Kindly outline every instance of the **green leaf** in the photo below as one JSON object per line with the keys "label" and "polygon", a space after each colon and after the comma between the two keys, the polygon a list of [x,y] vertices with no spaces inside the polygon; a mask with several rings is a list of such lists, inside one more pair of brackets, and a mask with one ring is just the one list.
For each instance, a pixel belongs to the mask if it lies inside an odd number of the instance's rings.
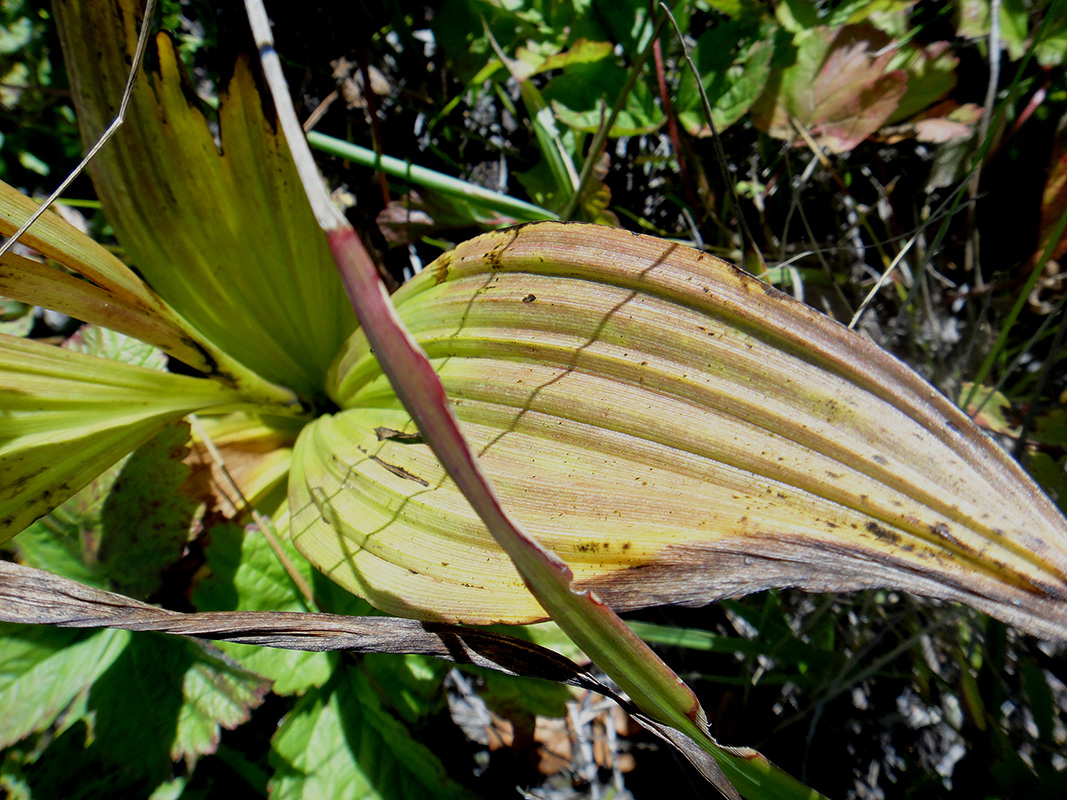
{"label": "green leaf", "polygon": [[868,22],[895,36],[904,35],[908,22],[908,14],[915,4],[915,0],[848,0],[842,4],[831,10],[825,21],[826,25],[833,27],[841,25]]}
{"label": "green leaf", "polygon": [[197,648],[195,659],[186,672],[183,681],[183,702],[177,723],[177,728],[170,754],[173,760],[185,758],[190,765],[201,755],[214,753],[218,747],[221,729],[234,729],[248,720],[252,709],[260,705],[270,688],[269,681],[205,650]]}
{"label": "green leaf", "polygon": [[95,325],[84,325],[63,344],[69,350],[158,371],[164,370],[167,362],[166,356],[158,349],[136,338]]}
{"label": "green leaf", "polygon": [[566,703],[573,698],[571,691],[564,685],[538,679],[505,675],[491,670],[470,668],[470,671],[482,676],[486,685],[480,695],[491,708],[502,716],[511,718],[517,715],[526,716],[536,715],[555,718],[564,717],[567,712]]}
{"label": "green leaf", "polygon": [[327,797],[341,800],[398,800],[430,798],[469,798],[469,793],[449,778],[442,764],[425,746],[413,739],[403,725],[383,710],[366,677],[358,667],[347,666],[326,686],[308,693],[284,720],[272,742],[271,760],[275,773],[270,783],[270,797],[280,800],[295,798]]}
{"label": "green leaf", "polygon": [[93,685],[88,706],[95,711],[94,740],[89,749],[116,766],[132,784],[156,783],[168,774],[172,761],[184,757],[192,763],[196,756],[213,752],[218,743],[219,727],[233,728],[247,719],[250,709],[259,705],[267,689],[263,679],[238,668],[207,651],[203,645],[187,639],[146,634],[134,635],[125,651]]}
{"label": "green leaf", "polygon": [[1060,2],[1050,2],[1044,12],[1049,18],[1043,24],[1039,39],[1034,42],[1034,52],[1039,63],[1044,67],[1056,67],[1062,65],[1067,57],[1067,6]]}
{"label": "green leaf", "polygon": [[[234,525],[216,525],[209,530],[209,543],[205,551],[210,574],[193,589],[192,600],[198,609],[208,611],[238,610],[243,611],[307,611],[302,598],[261,533],[253,529],[246,531]],[[217,645],[246,669],[274,681],[273,692],[282,695],[300,693],[324,683],[331,674],[333,662],[329,654],[275,649],[223,642]],[[281,543],[297,569],[309,580],[315,571],[284,537]]]}
{"label": "green leaf", "polygon": [[166,425],[192,411],[238,408],[246,405],[240,393],[217,382],[150,370],[0,334],[0,415],[5,419],[0,441],[0,542],[9,538],[72,495],[129,452],[147,441]]}
{"label": "green leaf", "polygon": [[477,220],[489,215],[495,215],[520,221],[555,219],[556,215],[551,212],[510,196],[488,190],[481,186],[387,155],[379,156],[372,150],[313,131],[307,134],[308,143],[320,151],[335,155],[363,166],[379,169],[388,175],[453,199],[463,207],[469,206],[470,210],[462,213]]}
{"label": "green leaf", "polygon": [[101,539],[101,512],[109,492],[122,467],[124,459],[93,480],[76,494],[50,513],[35,522],[11,541],[9,546],[17,553],[20,563],[103,588],[108,586],[99,562],[98,551]]}
{"label": "green leaf", "polygon": [[[609,115],[611,107],[627,80],[627,70],[606,60],[593,63],[573,65],[551,81],[543,92],[544,99],[549,102],[557,118],[566,125],[582,132],[594,133]],[[630,136],[652,132],[662,125],[665,118],[652,92],[644,82],[638,82],[626,98],[625,103],[608,134],[609,137]]]}
{"label": "green leaf", "polygon": [[380,696],[384,697],[394,712],[409,724],[419,722],[442,707],[445,701],[442,684],[452,665],[439,659],[418,655],[399,656],[378,654],[370,654],[363,657],[363,670],[376,687]]}
{"label": "green leaf", "polygon": [[645,641],[651,644],[719,653],[740,653],[752,656],[767,653],[768,647],[765,642],[715,634],[705,630],[679,627],[638,621],[627,621],[628,626]]}
{"label": "green leaf", "polygon": [[162,572],[176,561],[188,539],[197,504],[192,498],[178,491],[188,475],[189,467],[182,461],[188,453],[189,425],[183,422],[169,426],[136,450],[126,462],[111,487],[101,512],[102,538],[99,549],[99,558],[114,589],[140,599],[147,599],[160,588]]}
{"label": "green leaf", "polygon": [[900,57],[901,63],[907,73],[907,88],[896,110],[889,119],[890,123],[906,119],[942,99],[955,87],[957,81],[955,70],[959,60],[952,51],[947,42],[935,42],[921,49],[908,47],[901,49]]}
{"label": "green leaf", "polygon": [[843,152],[853,148],[887,122],[897,108],[906,90],[907,77],[903,70],[889,68],[894,55],[886,47],[891,43],[885,34],[866,24],[835,29],[821,27],[800,31],[794,38],[797,50],[795,63],[780,73],[776,73],[753,108],[753,120],[758,128],[777,138],[799,141],[795,125],[803,126],[819,144],[835,152]]}
{"label": "green leaf", "polygon": [[1040,452],[1030,453],[1027,463],[1027,470],[1041,486],[1046,493],[1055,501],[1062,512],[1067,513],[1067,457],[1061,457],[1059,461],[1055,460],[1046,453]]}
{"label": "green leaf", "polygon": [[1009,421],[1009,415],[1014,415],[1011,401],[1002,393],[986,386],[980,386],[975,390],[972,382],[963,382],[960,388],[959,402],[962,405],[974,390],[974,397],[965,409],[968,415],[982,428],[998,434],[1012,435],[1018,431],[1017,422]]}
{"label": "green leaf", "polygon": [[[716,26],[702,35],[691,52],[712,109],[712,115],[716,128],[721,131],[741,118],[760,95],[769,78],[773,43],[771,26],[733,21]],[[691,71],[687,67],[682,72],[677,95],[678,118],[691,135],[710,136],[710,129],[705,118],[703,102]]]}
{"label": "green leaf", "polygon": [[90,632],[35,626],[21,626],[2,624],[0,628],[0,705],[5,711],[0,717],[0,747],[7,747],[33,733],[42,731],[54,723],[59,715],[78,695],[87,690],[120,654],[131,637],[126,631],[105,630]]}
{"label": "green leaf", "polygon": [[34,308],[30,305],[0,296],[0,333],[21,337],[26,336],[35,325]]}
{"label": "green leaf", "polygon": [[[1026,41],[1028,18],[1027,4],[1019,0],[1004,0],[999,6],[999,27],[1001,43],[1007,47],[1009,57],[1013,60],[1018,60],[1025,54],[1027,47]],[[958,36],[975,39],[987,39],[990,32],[990,0],[952,0],[957,11],[956,28]]]}
{"label": "green leaf", "polygon": [[[240,389],[247,399],[274,407],[274,414],[301,413],[292,391],[269,383],[231,358],[174,312],[136,274],[96,242],[61,218],[55,211],[47,210],[19,240],[67,269],[58,269],[9,252],[0,257],[0,295],[65,313],[87,322],[101,324],[148,342],[195,368]],[[5,183],[0,182],[0,234],[9,236],[38,209],[39,205]]]}
{"label": "green leaf", "polygon": [[520,46],[516,51],[516,60],[522,64],[516,68],[516,78],[525,79],[547,71],[567,68],[579,64],[587,64],[599,61],[612,55],[613,48],[610,42],[595,42],[579,38],[569,50],[562,52],[557,51],[555,47],[550,47],[548,53],[543,53],[525,46]]}
{"label": "green leaf", "polygon": [[88,707],[95,713],[94,736],[85,753],[90,760],[98,759],[115,772],[120,787],[153,787],[170,775],[172,760],[171,751],[175,744],[179,722],[184,706],[183,686],[185,674],[196,662],[200,646],[190,640],[151,634],[139,634],[132,637],[122,653],[94,683],[89,694]]}
{"label": "green leaf", "polygon": [[[502,498],[532,536],[570,565],[578,589],[590,589],[618,610],[669,602],[697,603],[773,585],[800,585],[813,590],[890,586],[959,599],[1035,632],[1060,633],[1067,557],[1067,524],[1027,476],[952,404],[884,351],[754,279],[708,256],[666,242],[601,227],[544,223],[477,238],[437,261],[396,294],[398,311],[439,372],[461,423]],[[343,411],[310,424],[297,440],[290,479],[293,540],[329,576],[390,612],[472,622],[540,620],[545,613],[426,444],[407,436],[415,431],[365,340],[354,338],[335,366],[333,392]]]}
{"label": "green leaf", "polygon": [[[607,3],[602,0],[595,0],[592,4],[611,36],[602,37],[618,43],[626,54],[640,54],[649,43],[655,28],[655,18],[649,11],[650,6],[643,0],[611,0]],[[689,24],[690,3],[679,4],[675,3],[676,9],[674,13],[683,30],[687,29]]]}

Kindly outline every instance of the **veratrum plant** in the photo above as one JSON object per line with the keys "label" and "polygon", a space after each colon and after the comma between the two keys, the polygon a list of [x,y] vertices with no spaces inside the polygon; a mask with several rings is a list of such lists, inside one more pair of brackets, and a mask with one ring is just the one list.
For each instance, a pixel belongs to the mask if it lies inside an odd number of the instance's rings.
{"label": "veratrum plant", "polygon": [[[385,612],[435,622],[522,623],[551,617],[625,690],[664,736],[711,753],[746,797],[811,796],[752,752],[716,747],[695,697],[611,612],[665,603],[700,604],[777,585],[824,591],[883,586],[966,602],[1033,634],[1067,639],[1067,523],[1014,462],[930,385],[873,344],[722,261],[669,242],[603,227],[546,223],[486,234],[443,256],[395,294],[392,308],[357,237],[325,202],[288,106],[275,118],[249,58],[239,58],[220,101],[218,149],[209,124],[184,91],[172,42],[156,40],[155,71],[139,76],[128,122],[94,165],[94,180],[108,215],[145,282],[103,249],[49,214],[23,241],[81,277],[9,254],[0,263],[0,292],[142,338],[203,372],[202,378],[182,377],[66,352],[35,342],[1,336],[0,540],[10,538],[157,431],[187,414],[256,413],[221,424],[276,433],[292,421],[271,425],[271,414],[305,421],[292,453],[287,505],[277,507],[278,527],[316,567]],[[111,120],[139,22],[134,4],[61,1],[56,14],[86,140]],[[0,232],[11,234],[28,214],[30,202],[6,186],[0,194]],[[340,411],[313,416],[328,398]],[[256,43],[269,54],[263,25]]]}

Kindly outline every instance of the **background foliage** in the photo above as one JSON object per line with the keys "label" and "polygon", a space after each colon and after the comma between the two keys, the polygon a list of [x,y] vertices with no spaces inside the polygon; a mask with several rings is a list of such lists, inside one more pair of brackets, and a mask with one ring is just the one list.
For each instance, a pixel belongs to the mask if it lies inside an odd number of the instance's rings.
{"label": "background foliage", "polygon": [[[445,0],[430,4],[273,5],[277,37],[302,114],[319,131],[563,214],[686,240],[737,263],[846,322],[882,272],[896,266],[860,327],[978,415],[1056,498],[1063,495],[1067,416],[1063,362],[1063,222],[1067,201],[1067,78],[1067,4],[1060,2],[696,2],[675,8],[709,99],[726,158],[722,163],[677,39],[656,29],[647,1]],[[546,720],[580,707],[567,690],[477,673],[454,673],[431,659],[342,656],[205,645],[145,635],[6,627],[0,650],[0,783],[12,797],[142,795],[195,798],[225,791],[358,797],[499,796],[524,786],[539,796],[648,796],[685,768],[625,729],[614,760],[572,757],[560,771],[546,767]],[[1067,667],[1062,646],[1035,642],[975,612],[885,592],[823,597],[781,591],[696,610],[662,609],[635,615],[634,624],[700,694],[720,741],[753,746],[814,787],[834,797],[1058,796],[1067,791]],[[302,610],[305,603],[264,541],[214,506],[206,467],[182,463],[190,431],[174,425],[14,541],[8,555],[29,564],[179,609]],[[0,3],[0,178],[30,193],[51,188],[79,156],[80,146],[48,7],[29,0]],[[333,156],[323,167],[356,201],[350,212],[398,281],[451,245],[483,229],[518,220],[488,203],[456,199],[428,182],[414,186]],[[231,55],[239,9],[177,1],[164,4],[163,24],[179,41],[197,91],[209,101]],[[66,346],[162,369],[165,363],[123,338],[87,329]],[[7,302],[2,329],[35,336],[68,335],[74,326]],[[320,579],[291,551],[326,611],[369,614],[368,606]],[[83,179],[69,195],[86,201],[86,224],[106,238],[107,222],[92,214],[92,187]],[[602,158],[587,154],[617,103]],[[631,91],[616,102],[634,64],[652,47]],[[634,757],[623,782],[620,749]]]}

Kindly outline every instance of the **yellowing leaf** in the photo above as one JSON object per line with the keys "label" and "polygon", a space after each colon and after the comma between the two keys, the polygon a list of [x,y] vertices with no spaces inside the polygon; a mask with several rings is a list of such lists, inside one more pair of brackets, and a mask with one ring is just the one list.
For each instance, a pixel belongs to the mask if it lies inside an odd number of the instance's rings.
{"label": "yellowing leaf", "polygon": [[0,337],[0,542],[10,538],[46,512],[59,505],[116,461],[151,438],[166,425],[192,411],[244,406],[242,395],[218,382],[165,373],[87,355],[5,335]]}
{"label": "yellowing leaf", "polygon": [[[85,281],[60,269],[9,252],[0,257],[0,295],[56,310],[87,322],[100,324],[118,332],[141,339],[214,378],[241,389],[245,397],[275,407],[276,414],[299,413],[301,409],[293,392],[265,381],[218,348],[158,297],[137,275],[103,247],[49,210],[19,240],[81,276]],[[11,235],[38,208],[36,203],[0,181],[0,234]]]}
{"label": "yellowing leaf", "polygon": [[[170,38],[161,34],[146,59],[157,68],[139,72],[125,124],[89,167],[105,210],[131,260],[151,284],[191,324],[250,369],[309,398],[320,392],[329,361],[356,324],[332,260],[324,236],[316,225],[305,200],[289,153],[272,116],[268,119],[248,57],[239,58],[227,83],[219,90],[218,141],[181,71],[178,55]],[[103,3],[74,0],[59,5],[55,11],[84,141],[92,141],[111,120],[120,100],[141,12],[140,2]]]}
{"label": "yellowing leaf", "polygon": [[[1024,473],[954,406],[910,370],[866,340],[717,259],[668,242],[601,227],[547,223],[482,236],[445,255],[395,295],[399,312],[438,370],[465,430],[508,508],[527,530],[571,565],[577,588],[593,589],[616,610],[669,602],[695,604],[776,585],[833,591],[887,585],[966,602],[1037,634],[1067,636],[1067,523]],[[359,332],[334,364],[331,392],[343,411],[308,425],[296,444],[290,483],[293,541],[321,570],[385,610],[424,618],[519,622],[545,617],[516,572],[417,435]]]}

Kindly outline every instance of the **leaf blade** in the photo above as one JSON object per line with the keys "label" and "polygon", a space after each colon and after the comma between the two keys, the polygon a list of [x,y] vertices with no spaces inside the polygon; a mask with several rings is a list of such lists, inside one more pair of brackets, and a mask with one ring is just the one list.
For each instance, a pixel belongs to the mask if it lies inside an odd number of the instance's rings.
{"label": "leaf blade", "polygon": [[[438,368],[468,434],[522,523],[576,569],[577,582],[624,609],[659,602],[698,602],[773,585],[800,585],[817,591],[892,584],[935,596],[962,599],[1034,632],[1063,637],[1067,536],[1063,519],[1020,468],[920,377],[869,342],[713,258],[628,233],[550,223],[482,237],[458,249],[397,295],[397,307]],[[403,501],[417,525],[394,521],[409,539],[418,524],[440,535],[449,527],[481,559],[493,545],[476,533],[477,522],[459,505],[425,448],[394,437],[377,441],[376,428],[411,430],[366,347],[357,336],[335,366],[334,396],[347,411],[308,430],[309,438],[334,425],[368,454],[426,482],[425,487],[384,474],[380,463],[333,440],[317,444],[338,456],[346,474],[333,474],[329,485],[374,483],[387,493],[374,518]],[[294,540],[316,562],[309,535],[296,522]],[[448,553],[437,545],[438,560],[463,564],[460,546]],[[537,611],[516,594],[514,621]],[[483,611],[504,601],[502,593],[486,593]],[[376,546],[390,548],[388,530],[375,533]],[[498,585],[514,584],[514,573],[499,572]],[[438,591],[432,609],[443,614],[446,602]],[[362,510],[351,506],[343,515],[357,520]],[[690,531],[672,539],[672,528]]]}
{"label": "leaf blade", "polygon": [[220,383],[146,369],[0,334],[0,414],[6,422],[0,445],[0,541],[10,538],[43,514],[60,504],[116,461],[152,437],[167,424],[194,410],[242,407],[248,404],[239,392]]}

